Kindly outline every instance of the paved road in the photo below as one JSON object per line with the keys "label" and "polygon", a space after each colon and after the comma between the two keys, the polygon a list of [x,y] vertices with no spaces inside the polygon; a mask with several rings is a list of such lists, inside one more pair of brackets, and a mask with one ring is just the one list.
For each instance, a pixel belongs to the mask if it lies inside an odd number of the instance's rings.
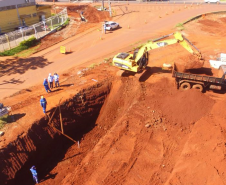
{"label": "paved road", "polygon": [[[226,6],[210,5],[204,5],[182,10],[169,15],[165,17],[165,12],[168,11],[167,4],[163,6],[162,10],[159,10],[159,6],[155,7],[156,6],[148,6],[145,4],[135,5],[132,9],[132,4],[129,8],[134,10],[130,12],[120,14],[113,19],[118,21],[123,28],[102,36],[104,40],[100,40],[101,33],[95,29],[94,31],[89,34],[74,37],[70,39],[36,54],[30,58],[35,62],[26,67],[26,63],[20,67],[20,70],[14,69],[14,73],[0,77],[0,97],[3,98],[12,94],[22,89],[25,89],[38,83],[42,83],[44,77],[47,77],[48,73],[52,73],[56,72],[60,73],[72,67],[88,62],[90,63],[99,61],[107,56],[115,54],[120,51],[124,51],[126,47],[130,46],[135,43],[142,40],[146,40],[160,36],[160,31],[174,27],[177,23],[182,22],[198,14],[204,13],[212,11],[225,10]],[[61,44],[71,48],[73,52],[68,55],[63,55],[59,53],[59,48]],[[154,11],[159,11],[163,16],[160,20]],[[147,17],[148,23],[144,25],[144,17]],[[130,25],[131,29],[127,29],[128,25]],[[174,7],[169,5],[169,9]]]}

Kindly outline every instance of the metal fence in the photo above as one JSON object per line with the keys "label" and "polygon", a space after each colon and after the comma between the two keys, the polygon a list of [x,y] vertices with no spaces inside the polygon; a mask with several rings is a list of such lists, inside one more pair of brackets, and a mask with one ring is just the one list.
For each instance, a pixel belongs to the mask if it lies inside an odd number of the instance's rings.
{"label": "metal fence", "polygon": [[46,19],[43,21],[33,25],[16,31],[10,32],[0,36],[0,52],[11,49],[19,45],[20,43],[21,42],[28,39],[33,36],[37,39],[39,39],[43,37],[51,32],[55,30],[67,21],[68,16],[67,11],[67,9],[66,8],[61,11],[61,12],[54,16],[49,17],[51,18]]}

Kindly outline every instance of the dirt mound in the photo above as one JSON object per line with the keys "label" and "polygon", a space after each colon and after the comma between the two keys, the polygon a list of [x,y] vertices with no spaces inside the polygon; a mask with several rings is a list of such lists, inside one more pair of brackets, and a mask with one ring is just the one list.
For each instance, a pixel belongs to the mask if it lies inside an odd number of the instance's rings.
{"label": "dirt mound", "polygon": [[204,20],[199,20],[198,23],[200,23],[202,25],[212,27],[216,27],[220,26],[220,23],[216,21],[208,19],[202,19]]}
{"label": "dirt mound", "polygon": [[72,6],[67,6],[68,15],[73,17],[76,18],[80,18],[80,15],[79,14],[83,11],[84,13],[85,9],[86,11],[87,5],[83,5],[77,6],[79,5],[76,5]]}
{"label": "dirt mound", "polygon": [[[191,124],[195,122],[207,114],[211,109],[214,103],[212,99],[196,90],[190,89],[192,90],[182,92],[180,91],[175,92],[170,96],[165,96],[167,97],[161,99],[161,104],[160,104],[163,111],[163,115],[167,117],[171,120],[176,124],[182,124],[180,125],[186,126],[186,124]],[[204,105],[205,102],[205,107]]]}
{"label": "dirt mound", "polygon": [[219,18],[220,21],[224,23],[226,23],[226,17],[223,17]]}
{"label": "dirt mound", "polygon": [[109,19],[109,12],[103,11],[98,11],[96,8],[89,6],[88,5],[84,11],[84,17],[89,21],[87,22],[94,23],[102,22]]}
{"label": "dirt mound", "polygon": [[40,47],[37,49],[40,50],[50,47],[56,43],[60,42],[60,41],[64,40],[64,38],[58,34],[50,34],[52,35],[48,35],[42,39],[41,40]]}
{"label": "dirt mound", "polygon": [[[175,124],[188,125],[197,121],[209,112],[214,104],[214,100],[207,96],[194,89],[186,91],[177,90],[175,86],[172,81],[170,81],[166,78],[162,78],[160,81],[148,87],[147,94],[153,94],[152,96],[147,98],[148,99],[156,100],[150,104],[154,103],[157,109],[162,112],[162,117],[166,117],[169,123]],[[205,106],[203,106],[204,104],[205,102]]]}
{"label": "dirt mound", "polygon": [[207,19],[199,20],[198,22],[200,25],[201,30],[212,34],[216,34],[217,33],[219,35],[225,36],[226,35],[224,29],[225,31],[226,26],[225,23],[226,19],[224,18],[220,18],[215,20]]}
{"label": "dirt mound", "polygon": [[177,70],[180,72],[185,72],[189,70],[190,69],[199,68],[203,67],[204,61],[199,59],[198,57],[194,55],[188,54],[189,55],[184,55],[184,56],[179,58],[175,63],[177,67]]}
{"label": "dirt mound", "polygon": [[[40,46],[37,50],[41,50],[49,47],[56,43],[57,43],[76,34],[81,33],[88,30],[89,29],[94,27],[97,26],[97,23],[105,21],[110,19],[109,14],[108,12],[104,11],[99,11],[95,8],[91,6],[87,5],[73,5],[75,6],[69,5],[71,6],[55,6],[52,8],[52,12],[57,13],[59,12],[55,12],[55,11],[57,7],[58,11],[62,8],[67,7],[68,14],[71,18],[69,25],[57,32],[50,35],[48,35],[41,40],[41,42]],[[84,16],[88,21],[89,22],[81,22],[80,19],[80,14],[82,11]]]}
{"label": "dirt mound", "polygon": [[[109,13],[110,12],[102,11],[98,11],[96,8],[89,5],[75,5],[73,6],[67,6],[68,14],[68,15],[73,17],[76,18],[80,18],[80,13],[83,12],[84,17],[89,21],[87,22],[93,23],[97,23],[102,22],[109,19],[110,18]],[[65,7],[64,5],[63,7]]]}
{"label": "dirt mound", "polygon": [[[105,135],[99,140],[97,145],[93,149],[81,162],[74,170],[65,177],[61,184],[92,184],[92,182],[96,182],[101,185],[107,184],[111,185],[116,184],[132,184],[135,182],[138,184],[163,184],[168,179],[170,175],[169,171],[173,169],[189,135],[189,131],[199,119],[209,113],[214,103],[214,101],[197,91],[178,91],[168,79],[162,79],[158,82],[153,84],[139,83],[133,78],[131,79],[126,77],[114,82],[108,97],[102,108],[96,123],[99,130],[106,129],[108,130]],[[135,172],[137,174],[136,179],[132,178]],[[205,106],[202,105],[205,101]]]}

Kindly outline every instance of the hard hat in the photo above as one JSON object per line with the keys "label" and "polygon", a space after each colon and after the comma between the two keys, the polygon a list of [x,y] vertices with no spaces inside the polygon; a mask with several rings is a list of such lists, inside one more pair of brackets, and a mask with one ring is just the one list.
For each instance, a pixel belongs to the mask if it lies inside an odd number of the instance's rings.
{"label": "hard hat", "polygon": [[42,99],[45,97],[41,96],[41,100]]}

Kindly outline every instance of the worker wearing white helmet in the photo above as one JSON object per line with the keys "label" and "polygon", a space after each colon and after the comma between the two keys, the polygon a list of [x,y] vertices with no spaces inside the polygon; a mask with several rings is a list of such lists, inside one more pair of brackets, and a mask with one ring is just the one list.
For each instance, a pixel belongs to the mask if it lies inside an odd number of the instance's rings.
{"label": "worker wearing white helmet", "polygon": [[49,85],[50,83],[50,88],[53,88],[53,75],[52,77],[51,73],[49,73],[48,79]]}
{"label": "worker wearing white helmet", "polygon": [[56,73],[54,73],[54,78],[55,84],[55,88],[58,87],[59,87],[59,75]]}

